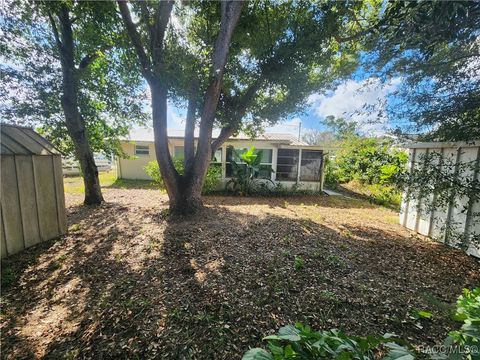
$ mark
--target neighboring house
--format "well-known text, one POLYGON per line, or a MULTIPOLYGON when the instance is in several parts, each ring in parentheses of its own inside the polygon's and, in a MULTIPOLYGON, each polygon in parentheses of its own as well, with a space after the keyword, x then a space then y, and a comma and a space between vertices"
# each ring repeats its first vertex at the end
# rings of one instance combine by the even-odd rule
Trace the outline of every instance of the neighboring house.
MULTIPOLYGON (((252 140, 243 134, 229 139, 216 151, 211 162, 222 166, 222 186, 232 177, 232 168, 231 164, 232 156, 232 148, 239 150, 247 149, 253 146, 258 150, 262 150, 262 164, 271 166, 275 172, 268 175, 272 181, 279 182, 286 187, 290 187, 295 184, 301 189, 323 190, 323 158, 324 154, 322 146, 311 146, 289 134, 271 133, 266 133, 252 140)), ((142 129, 131 132, 129 139, 122 141, 122 148, 129 158, 117 158, 117 174, 119 178, 128 179, 150 179, 143 168, 151 161, 156 160, 152 129, 142 129)), ((183 132, 169 131, 169 147, 171 155, 178 158, 183 158, 184 150, 183 132)), ((260 173, 259 177, 266 176, 260 173)))

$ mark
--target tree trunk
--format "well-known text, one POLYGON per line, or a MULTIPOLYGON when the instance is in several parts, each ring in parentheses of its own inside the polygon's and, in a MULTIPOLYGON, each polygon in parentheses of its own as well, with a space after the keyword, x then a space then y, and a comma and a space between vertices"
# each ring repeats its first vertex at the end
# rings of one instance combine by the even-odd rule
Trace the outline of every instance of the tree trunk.
POLYGON ((62 106, 65 116, 66 126, 69 134, 74 144, 76 156, 79 162, 83 177, 85 189, 84 205, 98 205, 104 201, 102 194, 98 176, 98 172, 90 146, 84 122, 78 108, 78 96, 79 90, 78 71, 75 67, 74 56, 74 44, 72 28, 67 6, 63 6, 60 11, 59 17, 60 23, 60 38, 55 23, 51 16, 52 25, 54 33, 61 56, 62 80, 63 95, 61 101, 62 106))
POLYGON ((192 154, 194 139, 196 104, 190 102, 186 138, 186 160, 185 174, 181 175, 175 170, 168 146, 167 121, 167 97, 168 93, 166 85, 162 83, 164 68, 163 44, 165 31, 172 10, 173 2, 161 2, 157 10, 153 27, 146 26, 150 29, 151 50, 152 57, 150 61, 127 5, 124 1, 118 1, 120 12, 133 45, 135 49, 141 66, 141 70, 151 89, 153 125, 156 155, 160 170, 170 201, 170 210, 172 215, 189 215, 197 212, 203 208, 201 193, 203 184, 212 155, 212 144, 211 140, 213 124, 220 94, 222 80, 232 35, 239 19, 243 3, 239 1, 226 1, 221 3, 221 18, 220 31, 215 43, 215 47, 212 60, 211 79, 203 100, 203 109, 200 124, 200 133, 196 155, 192 154))
MULTIPOLYGON (((179 192, 174 196, 170 196, 170 201, 169 205, 170 209, 170 213, 174 216, 186 216, 196 214, 204 208, 202 199, 201 194, 201 187, 195 186, 191 180, 192 176, 184 177, 180 180, 179 187, 179 192)), ((201 182, 203 183, 203 178, 201 182)))
POLYGON ((153 81, 150 86, 152 97, 152 113, 156 155, 160 170, 169 198, 169 202, 170 214, 174 216, 179 215, 183 216, 198 213, 203 207, 201 193, 204 180, 208 167, 208 160, 205 167, 191 166, 186 167, 184 175, 179 175, 174 166, 170 153, 168 145, 167 123, 166 119, 167 115, 167 92, 160 83, 153 81))
POLYGON ((104 201, 101 191, 98 175, 98 170, 94 160, 94 157, 90 147, 84 124, 78 109, 76 91, 75 87, 72 83, 71 76, 71 69, 64 71, 64 81, 62 101, 62 105, 65 116, 67 129, 74 144, 76 156, 79 162, 84 182, 85 192, 84 204, 89 205, 98 205, 104 201))

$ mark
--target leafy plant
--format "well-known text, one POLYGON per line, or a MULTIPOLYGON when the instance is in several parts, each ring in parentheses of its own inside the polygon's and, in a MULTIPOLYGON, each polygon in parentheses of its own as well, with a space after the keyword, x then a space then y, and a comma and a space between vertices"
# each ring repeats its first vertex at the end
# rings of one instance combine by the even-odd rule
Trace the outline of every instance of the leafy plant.
MULTIPOLYGON (((216 190, 220 182, 221 176, 221 168, 215 164, 211 164, 208 169, 203 186, 202 193, 205 194, 211 193, 216 190)), ((147 175, 151 177, 156 184, 163 190, 165 189, 165 185, 159 169, 158 161, 150 161, 144 168, 147 175)), ((184 160, 180 158, 174 158, 173 157, 174 166, 181 176, 184 172, 184 160)))
POLYGON ((232 148, 233 158, 231 161, 233 176, 226 184, 226 189, 240 195, 249 195, 267 190, 268 192, 269 186, 273 189, 276 185, 271 179, 265 178, 262 179, 258 178, 260 171, 265 171, 269 174, 275 171, 268 165, 261 165, 262 155, 262 150, 256 151, 252 145, 248 150, 241 153, 232 148))
POLYGON ((451 347, 455 351, 449 354, 448 359, 460 358, 461 355, 466 360, 480 359, 480 355, 479 351, 480 347, 480 287, 472 290, 464 289, 462 294, 457 301, 457 309, 453 319, 464 322, 463 323, 462 327, 458 330, 450 332, 444 343, 445 347, 451 347), (462 350, 462 354, 458 353, 462 350))
POLYGON ((423 319, 429 319, 433 317, 433 314, 427 311, 417 309, 413 309, 411 313, 411 315, 414 319, 418 320, 423 319))
POLYGON ((335 161, 338 168, 337 172, 339 182, 348 182, 353 180, 357 180, 363 184, 372 184, 395 185, 401 180, 406 170, 406 165, 408 158, 408 154, 402 150, 395 149, 391 140, 373 138, 351 137, 342 142, 342 149, 337 156, 335 161))
POLYGON ((348 336, 339 330, 317 331, 313 331, 309 326, 305 326, 298 322, 295 326, 289 325, 280 328, 276 335, 267 336, 263 339, 268 341, 268 350, 257 348, 251 349, 244 354, 242 360, 271 360, 296 359, 373 359, 374 352, 382 343, 391 350, 385 359, 396 359, 409 360, 414 359, 408 349, 396 343, 392 334, 386 334, 380 337, 373 336, 363 337, 348 336))
POLYGON ((300 270, 304 267, 305 263, 305 261, 299 256, 295 256, 294 262, 295 270, 300 270))

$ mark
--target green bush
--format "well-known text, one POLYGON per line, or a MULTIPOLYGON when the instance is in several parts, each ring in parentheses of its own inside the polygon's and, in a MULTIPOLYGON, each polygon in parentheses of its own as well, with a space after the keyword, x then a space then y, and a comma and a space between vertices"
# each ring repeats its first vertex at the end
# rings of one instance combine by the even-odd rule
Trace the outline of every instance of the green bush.
POLYGON ((394 185, 400 182, 406 170, 406 166, 408 159, 408 155, 405 151, 393 148, 393 141, 386 139, 353 137, 342 142, 342 148, 336 155, 335 164, 336 168, 336 172, 339 182, 348 182, 353 180, 357 180, 363 184, 379 184, 394 185))
POLYGON ((268 340, 268 350, 257 348, 251 349, 244 354, 242 360, 272 360, 295 359, 313 360, 320 359, 373 359, 375 350, 382 344, 391 350, 385 359, 393 359, 412 360, 414 358, 406 348, 398 345, 390 334, 386 334, 381 337, 367 336, 369 337, 359 337, 349 336, 338 330, 318 331, 314 331, 308 326, 298 323, 294 326, 290 325, 280 328, 277 334, 265 337, 264 340, 268 340))
POLYGON ((340 182, 340 180, 338 172, 338 167, 333 159, 328 158, 327 156, 323 159, 325 159, 324 174, 324 184, 328 187, 333 189, 337 188, 337 187, 340 182))
POLYGON ((457 307, 454 319, 463 322, 462 327, 458 330, 450 332, 444 344, 447 348, 451 346, 455 351, 448 355, 453 359, 456 354, 459 359, 463 354, 463 359, 473 360, 476 359, 480 359, 480 288, 476 288, 472 290, 464 289, 462 294, 457 301, 457 307), (477 349, 477 351, 472 351, 472 349, 477 349))
MULTIPOLYGON (((217 164, 211 164, 207 172, 204 182, 202 192, 203 194, 207 194, 215 191, 220 182, 221 176, 221 167, 217 164)), ((160 173, 159 166, 157 161, 150 161, 144 168, 146 172, 160 188, 160 189, 165 190, 165 185, 160 173)), ((182 175, 184 174, 184 160, 180 158, 173 158, 172 160, 177 171, 182 175)))
MULTIPOLYGON (((415 358, 408 348, 412 348, 408 343, 392 334, 386 334, 382 336, 371 336, 363 337, 349 336, 338 330, 314 331, 309 327, 298 323, 294 326, 290 325, 280 328, 276 335, 267 336, 263 339, 268 341, 268 350, 257 348, 251 349, 244 354, 242 360, 272 360, 295 359, 313 360, 322 359, 375 359, 375 354, 383 346, 390 350, 382 359, 387 360, 399 359, 404 360, 411 360, 415 358)), ((424 352, 425 358, 452 360, 462 359, 471 360, 476 360, 480 359, 480 313, 480 287, 472 290, 464 289, 457 301, 457 308, 453 319, 463 322, 462 327, 458 330, 450 332, 443 345, 436 350, 432 346, 431 352, 424 352)), ((414 318, 432 318, 432 314, 426 311, 414 310, 412 314, 414 318)))
POLYGON ((258 178, 259 174, 263 172, 269 175, 274 171, 270 166, 261 165, 262 155, 262 150, 256 150, 252 145, 247 151, 240 152, 232 148, 233 159, 231 159, 230 163, 232 167, 232 177, 225 186, 226 190, 236 194, 245 196, 250 195, 257 195, 274 190, 275 184, 274 182, 267 178, 258 178))

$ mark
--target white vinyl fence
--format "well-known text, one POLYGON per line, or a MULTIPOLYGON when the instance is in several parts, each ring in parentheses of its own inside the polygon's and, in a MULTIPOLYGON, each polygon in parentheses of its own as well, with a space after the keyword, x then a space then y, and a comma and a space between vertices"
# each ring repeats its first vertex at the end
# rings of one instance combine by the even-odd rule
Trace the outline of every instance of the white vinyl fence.
MULTIPOLYGON (((413 185, 404 192, 400 215, 400 222, 403 226, 451 246, 463 248, 470 255, 480 257, 480 203, 477 196, 466 196, 462 194, 453 193, 447 201, 440 201, 436 192, 430 193, 420 186, 413 185), (412 192, 416 192, 416 196, 411 196, 412 192)), ((471 186, 478 187, 480 179, 480 140, 470 142, 438 143, 414 143, 406 146, 409 150, 409 171, 425 171, 426 166, 432 167, 442 172, 452 179, 462 179, 463 183, 471 186), (426 159, 429 159, 428 165, 426 159)), ((472 190, 478 195, 480 190, 472 190)))

